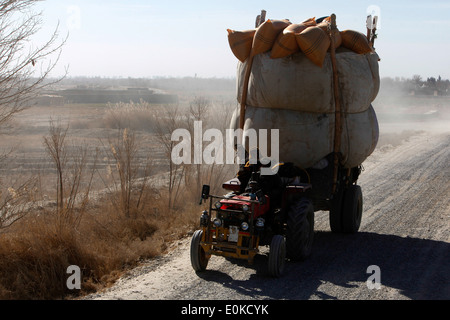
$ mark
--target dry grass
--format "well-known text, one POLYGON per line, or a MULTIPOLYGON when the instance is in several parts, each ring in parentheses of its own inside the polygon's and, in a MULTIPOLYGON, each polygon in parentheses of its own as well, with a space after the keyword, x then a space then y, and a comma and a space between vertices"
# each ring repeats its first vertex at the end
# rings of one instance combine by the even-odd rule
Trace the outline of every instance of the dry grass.
POLYGON ((164 198, 154 199, 148 197, 146 207, 131 219, 117 213, 110 201, 102 201, 94 207, 89 208, 83 215, 78 226, 61 221, 60 217, 55 210, 42 210, 29 215, 19 224, 13 225, 6 233, 0 234, 0 299, 57 299, 86 294, 111 285, 126 269, 137 265, 141 261, 164 253, 169 243, 186 235, 197 223, 199 213, 191 205, 170 216, 165 214, 166 204, 164 198), (76 265, 81 268, 82 290, 69 290, 65 284, 69 276, 66 272, 69 265, 76 265))

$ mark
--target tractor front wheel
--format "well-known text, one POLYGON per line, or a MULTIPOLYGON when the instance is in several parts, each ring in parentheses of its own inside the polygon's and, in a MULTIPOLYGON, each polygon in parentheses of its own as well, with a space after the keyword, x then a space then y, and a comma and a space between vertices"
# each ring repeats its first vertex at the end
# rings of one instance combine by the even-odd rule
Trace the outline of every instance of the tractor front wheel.
POLYGON ((206 256, 205 252, 203 248, 200 243, 202 239, 203 234, 203 230, 198 230, 196 231, 195 231, 191 240, 190 255, 191 260, 191 264, 194 270, 197 272, 205 271, 209 260, 206 256))

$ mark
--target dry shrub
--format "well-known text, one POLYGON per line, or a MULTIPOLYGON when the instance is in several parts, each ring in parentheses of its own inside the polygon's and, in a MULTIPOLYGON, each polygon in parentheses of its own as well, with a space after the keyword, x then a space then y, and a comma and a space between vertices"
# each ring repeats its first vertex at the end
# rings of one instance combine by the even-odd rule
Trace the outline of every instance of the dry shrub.
POLYGON ((189 199, 189 194, 183 192, 180 198, 180 204, 170 212, 167 207, 168 193, 161 189, 161 192, 148 194, 143 200, 142 208, 134 215, 134 218, 128 218, 119 214, 110 201, 102 201, 103 206, 97 209, 99 212, 90 216, 95 219, 97 237, 123 243, 137 251, 140 259, 154 257, 164 252, 169 242, 183 238, 199 225, 198 224, 201 208, 189 199))
POLYGON ((143 212, 134 218, 128 218, 116 213, 108 201, 105 205, 85 213, 77 228, 61 222, 58 215, 50 211, 39 215, 31 215, 0 236, 0 299, 56 299, 86 294, 111 285, 126 270, 137 265, 140 261, 154 257, 162 253, 167 247, 167 241, 182 237, 186 229, 184 218, 173 223, 173 217, 165 216, 161 210, 151 214, 143 212), (69 265, 80 266, 82 283, 81 290, 69 290, 65 284, 70 275, 66 272, 69 265), (169 231, 177 225, 184 232, 169 231))
POLYGON ((82 269, 82 278, 96 278, 101 271, 101 265, 93 253, 80 241, 81 239, 70 226, 55 223, 54 216, 29 216, 24 222, 0 238, 0 288, 1 299, 40 299, 61 298, 72 293, 67 289, 66 282, 68 275, 66 271, 69 265, 78 265, 82 269))

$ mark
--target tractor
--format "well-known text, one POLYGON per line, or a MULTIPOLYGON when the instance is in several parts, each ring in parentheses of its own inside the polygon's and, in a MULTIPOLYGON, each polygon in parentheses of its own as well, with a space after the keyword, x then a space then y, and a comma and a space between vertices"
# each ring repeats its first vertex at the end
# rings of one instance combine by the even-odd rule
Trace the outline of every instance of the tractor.
POLYGON ((331 154, 323 160, 329 164, 324 168, 310 168, 306 170, 297 167, 291 163, 280 163, 274 175, 261 175, 260 166, 247 166, 246 173, 226 182, 221 186, 229 192, 223 196, 211 195, 209 184, 202 187, 200 203, 209 203, 200 218, 200 228, 194 232, 191 241, 190 254, 192 267, 197 272, 205 271, 212 255, 247 260, 249 264, 253 264, 255 257, 260 251, 261 246, 269 246, 268 263, 268 274, 274 277, 280 277, 283 273, 286 261, 302 261, 311 254, 314 235, 314 213, 319 210, 328 210, 331 231, 341 233, 355 233, 359 229, 362 213, 362 197, 361 188, 356 183, 361 170, 361 166, 349 169, 339 167, 334 184, 332 159, 335 155, 331 154))

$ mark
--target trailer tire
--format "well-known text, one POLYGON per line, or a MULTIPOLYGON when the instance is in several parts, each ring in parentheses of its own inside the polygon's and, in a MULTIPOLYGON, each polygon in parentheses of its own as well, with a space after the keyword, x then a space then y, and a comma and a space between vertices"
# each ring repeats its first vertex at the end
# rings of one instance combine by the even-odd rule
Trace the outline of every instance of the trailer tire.
POLYGON ((354 233, 358 232, 361 223, 363 206, 363 200, 361 187, 358 185, 351 185, 345 192, 344 196, 344 200, 342 214, 342 232, 347 233, 354 233))
POLYGON ((274 235, 271 242, 269 254, 268 265, 268 270, 270 275, 274 277, 280 277, 284 271, 286 256, 286 241, 284 236, 280 235, 274 235))
POLYGON ((190 252, 191 264, 193 268, 196 272, 200 272, 205 271, 209 260, 206 256, 206 254, 204 250, 200 244, 202 238, 203 232, 203 230, 199 230, 195 231, 192 237, 191 242, 190 252))
POLYGON ((306 259, 311 253, 314 234, 314 210, 312 202, 306 198, 302 198, 291 205, 288 212, 287 221, 286 241, 287 253, 288 258, 294 261, 298 261, 306 259))
POLYGON ((329 213, 329 222, 331 230, 334 233, 342 233, 343 231, 343 218, 342 216, 343 210, 344 192, 340 191, 336 193, 331 201, 329 213))

